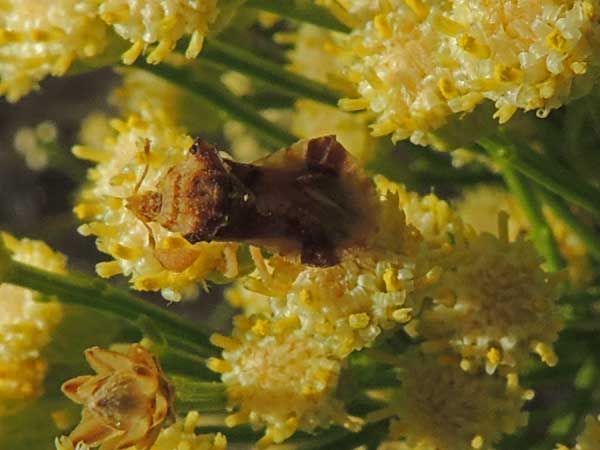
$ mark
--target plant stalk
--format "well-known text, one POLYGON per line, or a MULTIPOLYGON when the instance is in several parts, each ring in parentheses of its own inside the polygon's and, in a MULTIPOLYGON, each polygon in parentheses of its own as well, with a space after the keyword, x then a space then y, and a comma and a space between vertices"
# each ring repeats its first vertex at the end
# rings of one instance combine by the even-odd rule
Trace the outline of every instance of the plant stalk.
POLYGON ((176 395, 176 408, 180 413, 185 413, 191 410, 196 410, 204 413, 209 412, 224 412, 228 405, 228 399, 225 385, 219 382, 210 382, 198 381, 194 378, 179 376, 174 376, 169 379, 174 388, 176 395))
POLYGON ((297 97, 310 99, 336 107, 339 99, 344 95, 337 93, 327 86, 287 70, 277 64, 260 57, 241 47, 236 46, 214 39, 207 39, 199 59, 224 69, 237 71, 257 81, 267 84, 275 90, 297 97))
POLYGON ((105 281, 88 275, 71 273, 67 275, 63 275, 50 272, 12 260, 0 238, 0 282, 8 283, 37 291, 48 296, 56 296, 60 302, 81 305, 120 316, 136 325, 142 317, 151 320, 154 326, 166 340, 169 345, 175 345, 201 356, 207 357, 218 354, 217 349, 211 345, 208 336, 200 329, 180 316, 176 315, 136 297, 125 291, 117 288, 105 281))
POLYGON ((477 142, 491 155, 498 161, 515 169, 532 180, 568 201, 581 207, 591 213, 595 218, 600 219, 600 190, 579 180, 577 176, 569 170, 558 165, 543 155, 535 153, 531 150, 522 146, 517 146, 501 138, 484 137, 477 142))
POLYGON ((499 156, 502 152, 502 144, 490 140, 486 142, 485 148, 502 168, 502 173, 506 183, 510 191, 518 200, 532 228, 532 239, 539 253, 543 256, 550 271, 557 271, 564 267, 564 263, 560 254, 557 243, 551 229, 544 216, 540 204, 527 180, 513 168, 510 162, 499 156))
POLYGON ((246 7, 269 12, 300 22, 308 23, 337 32, 347 33, 351 31, 347 26, 341 23, 330 13, 325 9, 316 5, 312 1, 302 0, 248 0, 245 4, 246 7))
POLYGON ((298 140, 298 138, 277 126, 260 115, 254 108, 232 93, 223 85, 199 79, 189 67, 175 67, 165 64, 151 65, 139 59, 134 66, 139 68, 174 84, 180 87, 210 103, 223 112, 230 118, 239 121, 255 132, 265 144, 274 149, 287 146, 298 140))
POLYGON ((597 232, 580 221, 573 213, 562 199, 545 189, 539 189, 539 194, 543 200, 551 209, 586 246, 589 253, 597 262, 600 262, 600 237, 597 232))

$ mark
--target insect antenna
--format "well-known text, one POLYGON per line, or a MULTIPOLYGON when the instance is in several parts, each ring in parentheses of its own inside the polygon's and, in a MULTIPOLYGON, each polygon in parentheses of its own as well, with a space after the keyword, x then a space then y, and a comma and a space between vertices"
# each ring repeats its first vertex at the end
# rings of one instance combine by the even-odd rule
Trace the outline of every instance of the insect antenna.
MULTIPOLYGON (((147 175, 149 170, 150 154, 150 140, 146 138, 144 141, 144 153, 145 163, 143 171, 141 176, 138 181, 137 181, 133 191, 133 195, 137 194, 144 180, 147 175)), ((150 226, 143 220, 139 219, 148 232, 148 238, 149 244, 152 249, 156 249, 156 241, 152 230, 150 226)))
POLYGON ((151 228, 146 222, 141 221, 144 226, 148 232, 148 242, 151 248, 154 250, 156 249, 156 241, 151 228))
POLYGON ((144 141, 144 150, 145 164, 144 169, 140 178, 137 182, 134 188, 134 195, 138 192, 149 170, 150 152, 150 140, 146 138, 144 141))

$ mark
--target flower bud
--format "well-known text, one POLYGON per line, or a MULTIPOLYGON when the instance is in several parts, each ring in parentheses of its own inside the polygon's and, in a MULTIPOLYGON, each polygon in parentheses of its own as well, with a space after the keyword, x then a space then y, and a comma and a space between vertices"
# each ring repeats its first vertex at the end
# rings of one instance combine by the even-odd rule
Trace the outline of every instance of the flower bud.
POLYGON ((69 436, 70 440, 76 445, 81 442, 91 447, 102 446, 102 450, 116 450, 130 447, 134 445, 140 450, 147 450, 156 440, 163 424, 173 416, 172 406, 174 394, 156 359, 142 345, 134 344, 115 351, 94 347, 86 350, 85 355, 88 362, 97 374, 80 376, 63 383, 62 392, 73 401, 83 405, 82 420, 69 436))

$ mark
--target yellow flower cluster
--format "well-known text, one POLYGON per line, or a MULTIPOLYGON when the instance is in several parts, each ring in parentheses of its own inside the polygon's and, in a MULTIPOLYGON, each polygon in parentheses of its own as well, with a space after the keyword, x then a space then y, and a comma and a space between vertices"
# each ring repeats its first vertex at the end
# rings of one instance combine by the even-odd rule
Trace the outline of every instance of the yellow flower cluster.
POLYGON ((184 98, 184 93, 174 85, 144 71, 126 68, 121 70, 122 82, 111 94, 110 100, 119 110, 122 116, 127 116, 131 114, 139 114, 144 120, 161 122, 172 127, 181 123, 181 112, 180 105, 184 98))
POLYGON ((327 8, 343 23, 352 28, 357 27, 373 17, 384 7, 388 7, 385 0, 315 0, 316 4, 327 8))
POLYGON ((586 417, 584 430, 577 438, 577 444, 571 449, 565 445, 559 444, 556 446, 556 450, 594 450, 600 447, 600 416, 590 416, 592 415, 586 417))
POLYGON ((147 166, 148 170, 140 187, 139 192, 155 189, 161 179, 172 166, 183 161, 192 143, 192 139, 176 127, 154 119, 148 120, 132 114, 126 121, 116 119, 111 121, 115 134, 106 138, 103 147, 74 146, 73 152, 76 156, 95 162, 96 166, 90 170, 88 176, 90 183, 81 192, 79 202, 74 210, 77 216, 87 223, 79 227, 80 234, 97 236, 97 246, 99 250, 112 256, 114 260, 97 264, 96 268, 99 275, 106 277, 122 274, 130 277, 134 289, 141 290, 160 291, 165 298, 172 301, 197 295, 198 284, 215 272, 232 277, 237 273, 236 245, 222 243, 202 243, 190 244, 178 234, 169 231, 154 223, 149 224, 156 246, 150 245, 151 238, 148 227, 127 208, 127 199, 135 193, 135 188, 147 166), (157 251, 179 251, 185 254, 189 264, 176 270, 165 268, 157 257, 157 251), (146 139, 150 145, 150 152, 147 158, 144 150, 146 139))
POLYGON ((104 50, 107 42, 105 26, 95 13, 94 2, 78 0, 8 0, 0 3, 0 95, 5 95, 8 100, 13 102, 37 87, 39 81, 49 75, 59 76, 64 74, 75 60, 96 56, 104 50))
MULTIPOLYGON (((456 210, 464 221, 475 228, 479 232, 495 233, 497 226, 497 218, 500 211, 505 211, 509 214, 508 229, 509 240, 514 240, 522 233, 530 230, 528 222, 518 202, 509 192, 494 186, 481 185, 462 192, 462 196, 456 203, 456 210)), ((591 281, 593 274, 591 264, 585 244, 562 222, 548 210, 544 210, 545 217, 558 243, 561 252, 568 264, 569 276, 572 283, 581 286, 591 281)))
MULTIPOLYGON (((49 343, 53 331, 62 318, 62 307, 56 302, 36 302, 35 297, 36 293, 30 290, 8 284, 0 284, 0 298, 2 302, 2 314, 0 314, 0 404, 5 400, 20 400, 33 398, 40 394, 47 369, 47 365, 40 351, 49 343)), ((64 273, 66 266, 66 257, 55 252, 42 242, 27 239, 19 240, 5 233, 0 233, 0 237, 11 252, 14 260, 53 272, 64 273)))
POLYGON ((392 193, 382 193, 380 201, 381 226, 372 249, 358 251, 337 265, 326 268, 312 267, 290 262, 276 256, 257 264, 257 271, 227 293, 230 300, 244 309, 244 314, 235 319, 233 337, 213 336, 213 342, 224 349, 222 360, 213 360, 209 367, 221 374, 229 389, 230 398, 238 412, 230 419, 232 423, 247 422, 268 427, 264 441, 281 442, 299 429, 308 431, 334 423, 353 428, 359 424, 347 415, 334 394, 343 360, 352 352, 371 345, 384 330, 403 325, 411 320, 414 304, 425 297, 429 287, 439 278, 439 270, 431 266, 425 245, 416 229, 405 225, 403 212, 398 207, 398 197, 392 193))
POLYGON ((400 356, 399 369, 400 387, 395 394, 395 398, 388 408, 398 417, 390 424, 390 438, 402 441, 412 450, 465 450, 471 448, 480 450, 493 448, 493 444, 505 433, 511 433, 527 423, 527 413, 520 411, 526 399, 530 399, 533 393, 520 388, 514 379, 506 381, 496 377, 483 377, 466 373, 456 366, 453 362, 415 351, 411 351, 400 356))
POLYGON ((133 0, 8 0, 0 3, 0 95, 5 95, 9 101, 13 102, 37 87, 39 82, 48 75, 63 76, 75 60, 97 57, 106 50, 110 52, 109 33, 111 29, 133 45, 122 54, 124 64, 131 64, 143 53, 148 53, 147 62, 159 63, 174 51, 177 41, 186 36, 191 36, 184 55, 188 58, 195 58, 201 51, 205 37, 224 9, 230 8, 226 0, 147 0, 141 5, 133 0))
POLYGON ((273 322, 263 318, 239 316, 235 320, 236 328, 232 337, 213 335, 212 341, 225 349, 222 359, 213 359, 208 364, 212 370, 223 373, 223 381, 228 387, 228 395, 231 402, 237 406, 235 413, 228 416, 225 422, 229 427, 248 422, 255 426, 267 426, 267 432, 258 444, 265 445, 279 443, 293 435, 299 429, 311 431, 318 427, 326 426, 332 422, 352 427, 354 420, 345 413, 342 403, 334 397, 341 368, 340 361, 328 355, 328 345, 315 337, 308 336, 299 329, 296 317, 286 321, 273 322))
MULTIPOLYGON (((562 324, 556 305, 556 293, 540 267, 540 261, 531 244, 522 240, 509 242, 502 231, 500 239, 488 233, 479 235, 463 223, 447 203, 432 195, 421 197, 381 177, 376 177, 376 184, 380 198, 378 234, 368 249, 358 250, 335 266, 326 269, 293 264, 275 255, 257 265, 257 270, 228 292, 230 302, 244 311, 236 320, 232 337, 214 336, 214 343, 223 348, 223 359, 211 361, 211 368, 223 374, 222 379, 229 389, 232 404, 236 409, 232 423, 248 422, 267 427, 266 439, 277 442, 287 437, 297 428, 308 431, 334 423, 348 424, 348 418, 336 401, 334 393, 340 366, 351 353, 372 345, 383 332, 403 328, 410 335, 424 340, 420 347, 428 360, 447 359, 451 375, 472 381, 485 367, 490 374, 499 366, 507 367, 502 373, 507 379, 495 377, 481 389, 502 392, 497 387, 507 382, 515 387, 518 399, 507 413, 510 418, 516 418, 522 401, 516 374, 531 353, 538 352, 549 365, 555 363, 552 345, 562 324), (265 386, 278 386, 264 399, 265 386), (336 405, 336 409, 324 409, 323 404, 336 405), (324 366, 328 368, 325 383, 322 372, 324 366), (289 402, 278 402, 279 396, 289 398, 289 402), (305 392, 311 393, 311 402, 306 402, 305 392), (289 370, 304 376, 291 377, 289 370)), ((491 435, 487 424, 481 436, 493 440, 501 433, 509 431, 508 425, 491 435)), ((506 400, 498 400, 498 411, 507 406, 506 400)), ((467 442, 477 437, 475 431, 467 442)))
POLYGON ((158 63, 172 52, 178 40, 186 35, 192 35, 186 51, 186 57, 195 58, 202 49, 204 38, 215 21, 219 12, 216 0, 146 0, 141 7, 136 1, 128 0, 101 0, 99 6, 99 15, 107 24, 112 25, 116 33, 133 44, 129 50, 123 55, 123 59, 126 64, 133 63, 149 45, 157 44, 155 48, 148 54, 147 61, 153 64, 158 63))
MULTIPOLYGON (((429 247, 439 249, 445 249, 454 242, 472 238, 476 235, 469 227, 465 227, 462 219, 450 206, 447 202, 432 194, 421 196, 414 192, 408 191, 405 186, 397 183, 391 182, 382 176, 376 176, 374 180, 380 192, 394 194, 399 198, 397 207, 401 208, 406 218, 406 222, 419 230, 429 247)), ((389 219, 383 222, 388 223, 389 219)))
MULTIPOLYGON (((215 434, 199 435, 194 432, 200 419, 198 413, 194 411, 189 411, 185 418, 178 420, 172 425, 162 430, 161 431, 155 443, 152 445, 151 450, 226 450, 227 446, 227 441, 225 436, 219 433, 215 434)), ((74 446, 70 439, 64 436, 56 439, 55 444, 56 450, 89 450, 89 448, 85 443, 81 442, 74 446)), ((126 450, 136 450, 135 446, 129 448, 126 450)))
POLYGON ((557 305, 557 294, 553 284, 540 267, 542 261, 530 242, 520 239, 510 243, 504 236, 499 239, 489 233, 483 233, 454 251, 445 263, 440 288, 433 296, 433 304, 424 310, 416 326, 417 333, 427 340, 422 347, 437 352, 449 347, 461 355, 461 367, 468 372, 483 364, 487 373, 493 373, 499 365, 507 368, 505 374, 517 370, 525 364, 531 352, 538 353, 546 365, 555 366, 557 359, 551 344, 557 340, 562 321, 557 305))
POLYGON ((498 365, 506 366, 508 373, 519 369, 532 351, 538 353, 546 363, 553 365, 556 358, 551 348, 563 323, 556 305, 557 295, 552 282, 540 267, 541 260, 532 245, 521 238, 510 240, 504 222, 498 227, 499 239, 488 232, 476 233, 470 226, 464 225, 461 218, 449 205, 432 194, 422 197, 406 191, 403 187, 378 177, 379 189, 389 189, 397 192, 408 223, 418 229, 430 248, 439 248, 442 256, 437 258, 437 265, 443 269, 439 282, 431 295, 432 301, 410 325, 407 332, 427 338, 423 345, 428 351, 445 352, 451 348, 462 356, 461 366, 466 370, 475 370, 483 365, 488 372, 493 372, 498 365))
POLYGON ((338 2, 346 6, 350 15, 356 8, 358 14, 367 14, 362 25, 358 26, 346 40, 347 49, 356 59, 348 66, 347 77, 356 84, 360 97, 341 102, 342 108, 348 110, 368 109, 379 115, 372 128, 375 136, 391 134, 395 141, 410 137, 414 143, 425 144, 431 141, 429 133, 444 125, 452 115, 467 113, 486 100, 494 102, 497 110, 495 115, 501 123, 508 121, 518 109, 535 110, 540 118, 569 100, 590 90, 598 72, 600 41, 600 29, 598 22, 600 4, 595 0, 577 0, 570 2, 557 2, 550 0, 532 0, 517 2, 498 0, 382 0, 365 10, 365 1, 344 0, 338 2))
POLYGON ((227 439, 222 433, 200 435, 195 433, 195 430, 198 425, 200 419, 199 414, 195 411, 190 411, 184 419, 178 421, 171 426, 162 430, 157 440, 150 450, 171 450, 175 449, 196 450, 226 450, 227 446, 227 439))

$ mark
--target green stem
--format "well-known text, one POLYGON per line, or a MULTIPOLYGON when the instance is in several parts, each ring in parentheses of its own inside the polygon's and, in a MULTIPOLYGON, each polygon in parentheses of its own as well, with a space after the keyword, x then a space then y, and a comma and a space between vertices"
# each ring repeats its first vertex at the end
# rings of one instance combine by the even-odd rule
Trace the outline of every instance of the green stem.
POLYGON ((200 60, 211 63, 218 67, 242 73, 257 81, 262 82, 281 92, 297 97, 303 97, 334 106, 337 106, 338 101, 343 94, 335 92, 327 86, 300 75, 291 72, 274 63, 256 55, 243 48, 239 47, 214 39, 207 39, 199 56, 200 60))
POLYGON ((167 374, 172 375, 189 376, 206 381, 215 381, 219 380, 220 376, 206 367, 206 358, 201 357, 187 351, 165 345, 151 345, 149 349, 159 358, 162 367, 167 374))
POLYGON ((566 224, 568 228, 584 242, 590 255, 598 262, 600 262, 600 240, 598 234, 590 227, 581 222, 573 213, 562 199, 544 189, 540 189, 539 192, 543 200, 562 221, 566 224))
MULTIPOLYGON (((232 445, 232 448, 241 449, 252 448, 252 445, 258 441, 264 434, 264 433, 259 430, 253 430, 250 425, 239 425, 233 428, 228 427, 223 424, 222 426, 214 425, 209 425, 207 426, 201 425, 197 428, 196 432, 200 434, 210 434, 221 433, 225 435, 229 444, 245 444, 245 446, 237 445, 232 445)), ((296 435, 289 440, 295 439, 296 435)))
POLYGON ((309 23, 315 25, 334 31, 346 33, 351 31, 348 27, 341 23, 330 13, 325 9, 316 5, 312 1, 302 0, 248 0, 244 5, 250 8, 266 11, 301 22, 309 23))
POLYGON ((321 450, 332 449, 339 450, 354 449, 363 445, 367 448, 375 448, 383 441, 388 433, 388 424, 386 420, 365 425, 359 432, 354 433, 344 430, 333 430, 324 435, 310 439, 307 443, 297 446, 297 450, 321 450))
POLYGON ((260 115, 256 110, 241 99, 230 92, 222 85, 197 78, 190 67, 174 67, 166 64, 154 65, 148 64, 138 59, 135 66, 174 84, 203 99, 225 113, 229 118, 239 121, 255 132, 262 139, 264 143, 275 149, 287 146, 299 139, 295 136, 280 128, 260 115))
POLYGON ((225 385, 219 382, 208 382, 198 381, 194 378, 175 376, 169 379, 173 385, 176 395, 176 408, 179 412, 184 413, 192 410, 196 410, 202 412, 224 412, 228 404, 228 399, 225 385))
POLYGON ((600 111, 597 106, 596 101, 597 103, 597 98, 590 97, 586 97, 584 101, 585 108, 587 113, 588 113, 592 123, 592 127, 597 137, 600 138, 600 111))
POLYGON ((501 138, 486 137, 479 139, 478 143, 485 149, 498 161, 508 165, 565 199, 585 209, 596 217, 600 219, 600 190, 583 182, 572 172, 554 163, 542 154, 535 153, 528 148, 514 145, 501 138))
POLYGON ((8 252, 0 238, 0 281, 12 284, 37 291, 48 296, 56 296, 61 302, 80 305, 114 314, 130 321, 135 325, 143 316, 152 320, 153 324, 169 343, 185 348, 201 356, 211 356, 217 354, 217 350, 211 344, 206 334, 188 321, 177 315, 164 310, 111 285, 105 281, 88 275, 71 273, 67 275, 63 275, 50 272, 15 261, 6 256, 8 252))
POLYGON ((511 192, 518 200, 532 228, 532 235, 533 241, 538 251, 545 259, 549 270, 554 271, 560 270, 564 266, 557 243, 551 229, 544 216, 540 204, 526 179, 515 171, 507 164, 501 164, 503 176, 508 187, 511 192))

